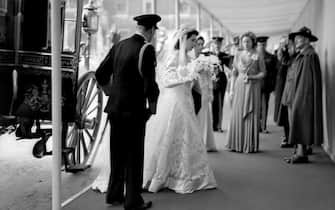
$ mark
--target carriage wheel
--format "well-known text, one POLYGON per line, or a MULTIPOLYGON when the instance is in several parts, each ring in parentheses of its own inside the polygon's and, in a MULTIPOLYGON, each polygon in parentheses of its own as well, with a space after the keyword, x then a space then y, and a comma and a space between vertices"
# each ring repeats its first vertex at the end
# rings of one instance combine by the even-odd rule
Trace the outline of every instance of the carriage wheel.
POLYGON ((102 91, 98 88, 96 79, 95 78, 94 72, 89 72, 80 79, 78 83, 77 98, 77 102, 76 111, 78 116, 76 122, 69 125, 68 128, 66 140, 65 157, 68 167, 67 171, 74 172, 83 170, 89 167, 89 161, 94 155, 101 140, 100 136, 103 135, 99 128, 100 128, 102 116, 103 95, 102 91))

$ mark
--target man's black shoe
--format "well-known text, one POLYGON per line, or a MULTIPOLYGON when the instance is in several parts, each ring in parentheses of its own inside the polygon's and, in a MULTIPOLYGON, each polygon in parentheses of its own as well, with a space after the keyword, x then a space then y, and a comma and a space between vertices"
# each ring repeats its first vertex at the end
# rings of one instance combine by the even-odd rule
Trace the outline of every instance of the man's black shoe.
POLYGON ((106 200, 106 204, 108 205, 117 206, 123 205, 124 201, 124 199, 120 199, 122 200, 116 200, 112 201, 106 200))
POLYGON ((281 148, 293 148, 294 146, 294 145, 287 142, 282 142, 281 144, 281 148))
POLYGON ((306 150, 306 154, 308 155, 312 155, 313 154, 313 150, 312 147, 308 147, 306 150))
POLYGON ((144 210, 148 209, 152 207, 152 201, 147 201, 149 202, 145 202, 142 204, 140 206, 127 209, 125 210, 144 210))

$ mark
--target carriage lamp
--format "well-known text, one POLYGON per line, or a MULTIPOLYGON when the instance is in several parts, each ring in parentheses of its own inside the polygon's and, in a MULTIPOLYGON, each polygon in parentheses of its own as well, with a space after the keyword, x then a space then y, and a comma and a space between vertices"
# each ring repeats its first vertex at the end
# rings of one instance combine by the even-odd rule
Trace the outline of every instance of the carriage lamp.
POLYGON ((88 4, 84 6, 83 17, 83 30, 87 33, 88 37, 85 53, 85 66, 87 70, 90 70, 90 57, 91 39, 91 35, 97 32, 98 31, 99 23, 99 16, 97 10, 99 8, 94 5, 94 0, 89 0, 88 4))
POLYGON ((87 5, 84 6, 83 19, 83 29, 86 33, 91 34, 93 34, 97 32, 98 31, 99 23, 99 16, 97 11, 98 7, 94 6, 94 1, 92 0, 90 0, 87 5))

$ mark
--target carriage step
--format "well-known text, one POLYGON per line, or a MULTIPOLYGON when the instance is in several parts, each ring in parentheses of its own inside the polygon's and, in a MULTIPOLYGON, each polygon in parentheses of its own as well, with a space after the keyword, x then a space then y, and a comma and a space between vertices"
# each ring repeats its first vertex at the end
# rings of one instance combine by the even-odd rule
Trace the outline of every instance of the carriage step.
POLYGON ((0 116, 0 125, 8 127, 7 126, 13 125, 17 123, 17 118, 15 116, 1 115, 0 116))
POLYGON ((66 147, 62 149, 62 153, 65 155, 72 154, 70 153, 74 154, 75 150, 74 148, 70 147, 66 147))
POLYGON ((85 170, 90 167, 88 165, 80 164, 76 164, 78 165, 69 166, 64 170, 67 172, 75 173, 80 172, 85 170))

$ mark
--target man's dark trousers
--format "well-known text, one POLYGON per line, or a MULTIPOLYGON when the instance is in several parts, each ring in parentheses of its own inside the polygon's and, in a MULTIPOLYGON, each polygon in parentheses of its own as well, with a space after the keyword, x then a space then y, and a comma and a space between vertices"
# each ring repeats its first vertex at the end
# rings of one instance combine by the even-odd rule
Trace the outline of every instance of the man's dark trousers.
POLYGON ((144 114, 142 117, 139 113, 119 112, 117 113, 110 113, 109 118, 111 127, 110 144, 110 166, 111 170, 109 183, 107 193, 107 200, 118 201, 116 200, 121 200, 125 197, 124 206, 126 210, 135 206, 139 206, 144 202, 141 194, 143 178, 144 145, 145 123, 144 114), (128 194, 124 196, 124 183, 127 183, 125 187, 128 194))

